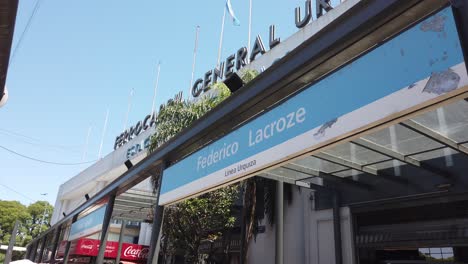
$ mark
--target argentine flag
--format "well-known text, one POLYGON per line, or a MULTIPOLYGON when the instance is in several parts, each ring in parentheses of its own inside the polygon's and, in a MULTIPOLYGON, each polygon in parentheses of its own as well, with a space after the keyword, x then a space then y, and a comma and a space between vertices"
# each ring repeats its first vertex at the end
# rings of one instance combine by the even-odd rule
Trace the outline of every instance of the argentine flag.
POLYGON ((233 24, 236 26, 240 26, 240 22, 235 15, 231 5, 231 1, 229 0, 227 0, 226 3, 226 7, 233 21, 233 24))

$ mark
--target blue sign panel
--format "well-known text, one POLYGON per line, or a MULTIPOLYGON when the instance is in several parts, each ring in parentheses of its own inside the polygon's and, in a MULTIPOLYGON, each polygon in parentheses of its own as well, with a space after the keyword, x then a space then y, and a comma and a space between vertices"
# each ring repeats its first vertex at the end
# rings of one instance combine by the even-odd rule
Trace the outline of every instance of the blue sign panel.
POLYGON ((107 206, 105 205, 96 210, 89 214, 79 219, 72 224, 70 231, 69 240, 73 240, 77 238, 85 236, 95 232, 99 231, 100 227, 102 224, 107 206))
POLYGON ((446 8, 380 46, 322 80, 314 84, 278 106, 165 170, 161 190, 161 204, 172 202, 244 175, 251 168, 257 169, 292 154, 292 150, 288 152, 288 146, 294 150, 306 149, 320 142, 330 128, 338 128, 342 134, 348 132, 356 126, 369 124, 373 119, 380 119, 394 111, 402 111, 414 105, 404 100, 414 100, 414 104, 421 103, 460 87, 461 73, 456 73, 453 67, 463 63, 463 56, 451 8, 446 8), (270 152, 273 148, 306 134, 310 133, 298 142, 270 152), (377 101, 385 106, 358 114, 358 110, 371 105, 377 101), (444 83, 443 87, 432 87, 430 83, 444 83), (340 118, 349 114, 348 120, 340 118), (217 179, 206 177, 215 175, 217 179), (379 109, 383 107, 392 107, 388 109, 379 109))

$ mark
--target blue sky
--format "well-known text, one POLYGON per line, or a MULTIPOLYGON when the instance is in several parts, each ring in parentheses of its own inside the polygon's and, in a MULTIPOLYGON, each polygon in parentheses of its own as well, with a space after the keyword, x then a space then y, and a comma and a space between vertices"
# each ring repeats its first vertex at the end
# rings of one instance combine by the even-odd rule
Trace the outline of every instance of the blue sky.
MULTIPOLYGON (((103 149, 104 155, 112 151, 115 138, 123 129, 130 90, 135 89, 128 125, 133 124, 150 112, 156 76, 157 63, 161 60, 161 72, 156 105, 163 103, 181 90, 187 95, 190 84, 195 29, 198 24, 200 29, 195 78, 200 77, 216 64, 221 23, 225 1, 173 1, 141 0, 137 1, 111 0, 96 1, 88 0, 73 1, 51 0, 42 0, 29 28, 19 46, 18 39, 25 27, 37 0, 22 0, 19 7, 13 48, 18 47, 10 64, 7 80, 10 98, 6 106, 0 109, 0 146, 37 159, 59 163, 81 163, 83 159, 88 128, 92 127, 85 161, 92 161, 97 159, 106 112, 109 108, 110 114, 103 149)), ((44 198, 54 205, 59 185, 92 164, 65 166, 42 163, 26 159, 0 148, 0 200, 18 200, 25 204, 44 198)), ((294 22, 294 7, 305 5, 303 0, 253 0, 252 40, 259 33, 268 44, 268 26, 276 24, 277 36, 283 40, 297 31, 294 22)), ((222 60, 242 46, 247 46, 248 30, 248 0, 232 0, 232 6, 242 25, 234 27, 230 20, 226 20, 222 60)))

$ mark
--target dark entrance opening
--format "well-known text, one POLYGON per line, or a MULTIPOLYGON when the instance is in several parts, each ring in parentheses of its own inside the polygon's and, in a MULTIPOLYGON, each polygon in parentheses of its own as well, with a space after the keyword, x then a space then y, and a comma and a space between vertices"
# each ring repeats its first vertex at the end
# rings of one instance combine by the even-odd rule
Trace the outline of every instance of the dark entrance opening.
POLYGON ((376 210, 369 212, 357 213, 355 217, 356 221, 356 245, 360 264, 421 263, 468 263, 468 201, 459 201, 458 202, 436 203, 419 206, 400 208, 376 210))

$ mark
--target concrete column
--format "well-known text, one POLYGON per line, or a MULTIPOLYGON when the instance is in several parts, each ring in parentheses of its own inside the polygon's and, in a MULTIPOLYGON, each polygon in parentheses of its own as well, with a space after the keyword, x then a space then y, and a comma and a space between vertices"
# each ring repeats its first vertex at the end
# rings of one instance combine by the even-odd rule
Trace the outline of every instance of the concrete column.
POLYGON ((284 226, 284 182, 282 181, 278 181, 277 184, 277 190, 276 194, 277 194, 276 200, 277 210, 276 233, 276 258, 275 263, 278 264, 283 264, 283 254, 284 226))
MULTIPOLYGON (((66 239, 68 240, 66 246, 64 255, 63 260, 63 264, 68 264, 69 255, 70 251, 71 242, 68 237, 66 239)), ((77 214, 73 216, 72 221, 72 225, 78 218, 78 214, 77 214)), ((66 236, 69 236, 69 232, 68 235, 66 236)))
POLYGON ((5 257, 4 263, 7 264, 9 264, 11 260, 13 251, 13 248, 16 241, 16 237, 19 225, 19 221, 17 220, 16 220, 9 243, 5 257))
POLYGON ((335 264, 343 264, 342 247, 341 223, 340 204, 340 198, 339 193, 335 191, 333 195, 333 231, 334 235, 335 257, 335 264))
POLYGON ((47 238, 48 240, 48 235, 45 235, 42 239, 40 253, 39 251, 38 263, 42 263, 43 258, 45 249, 46 248, 47 238))
POLYGON ((113 209, 116 196, 115 192, 111 194, 110 194, 105 212, 104 219, 103 219, 101 235, 99 251, 98 255, 96 259, 96 263, 103 263, 106 246, 107 238, 111 220, 112 216, 113 209))
POLYGON ((51 256, 50 263, 53 264, 55 263, 56 255, 57 250, 60 243, 59 238, 60 240, 60 235, 62 231, 62 225, 60 225, 53 233, 53 239, 52 243, 53 243, 51 252, 51 256))
POLYGON ((148 258, 147 260, 147 264, 152 264, 158 262, 158 256, 160 243, 161 233, 162 226, 163 222, 164 206, 159 206, 159 202, 162 180, 166 166, 163 162, 160 169, 160 177, 158 177, 157 185, 158 187, 156 194, 156 200, 154 205, 155 207, 154 209, 153 220, 150 245, 149 250, 148 258))
POLYGON ((120 232, 119 239, 119 243, 118 248, 117 255, 115 263, 119 264, 121 257, 122 245, 125 232, 126 226, 126 220, 122 220, 120 232))

